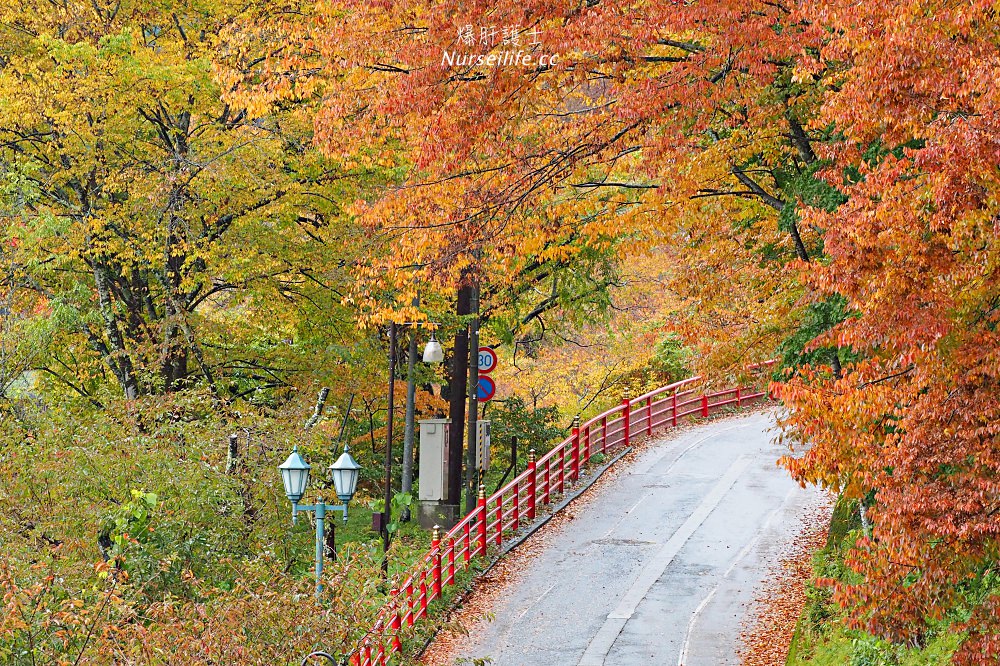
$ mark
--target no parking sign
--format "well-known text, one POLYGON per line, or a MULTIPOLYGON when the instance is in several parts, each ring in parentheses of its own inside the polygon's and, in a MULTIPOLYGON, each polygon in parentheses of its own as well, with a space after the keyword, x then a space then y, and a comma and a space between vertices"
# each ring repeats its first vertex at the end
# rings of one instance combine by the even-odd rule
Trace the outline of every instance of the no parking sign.
POLYGON ((489 376, 483 376, 478 378, 477 391, 477 400, 480 402, 484 402, 489 400, 495 395, 496 389, 495 383, 489 376))

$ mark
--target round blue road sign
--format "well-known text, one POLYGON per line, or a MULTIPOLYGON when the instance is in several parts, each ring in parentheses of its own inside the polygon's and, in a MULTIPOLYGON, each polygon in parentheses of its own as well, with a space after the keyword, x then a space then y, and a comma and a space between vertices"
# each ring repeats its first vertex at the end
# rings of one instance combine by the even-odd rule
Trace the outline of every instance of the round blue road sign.
POLYGON ((477 391, 477 401, 484 402, 489 400, 495 395, 496 389, 496 383, 489 377, 485 376, 481 376, 478 378, 477 391))

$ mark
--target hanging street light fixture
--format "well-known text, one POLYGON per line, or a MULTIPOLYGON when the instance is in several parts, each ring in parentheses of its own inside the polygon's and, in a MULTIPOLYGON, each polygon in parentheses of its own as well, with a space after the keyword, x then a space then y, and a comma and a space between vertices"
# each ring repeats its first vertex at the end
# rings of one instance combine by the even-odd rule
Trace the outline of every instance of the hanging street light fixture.
POLYGON ((432 331, 430 339, 427 343, 424 350, 422 359, 424 363, 439 363, 443 361, 444 355, 442 347, 440 343, 436 338, 435 334, 432 331))

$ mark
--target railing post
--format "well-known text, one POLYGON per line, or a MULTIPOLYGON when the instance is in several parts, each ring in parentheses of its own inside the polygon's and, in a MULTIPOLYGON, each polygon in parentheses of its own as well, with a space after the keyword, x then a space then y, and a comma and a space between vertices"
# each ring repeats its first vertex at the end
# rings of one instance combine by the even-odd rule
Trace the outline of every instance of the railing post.
POLYGON ((537 473, 535 455, 535 449, 530 449, 528 455, 528 468, 529 472, 528 477, 527 516, 528 520, 534 520, 536 516, 536 502, 537 480, 537 473))
MULTIPOLYGON (((391 652, 397 652, 401 651, 401 642, 400 633, 402 625, 398 605, 393 610, 390 621, 390 629, 392 634, 391 639, 391 652)), ((390 590, 390 597, 394 598, 398 597, 399 591, 397 587, 390 590)))
POLYGON ((487 517, 485 491, 485 485, 481 482, 479 486, 479 490, 477 507, 478 521, 477 527, 478 545, 479 552, 484 559, 487 555, 486 532, 486 525, 487 517))
POLYGON ((647 435, 651 436, 653 431, 653 419, 652 400, 652 396, 648 396, 646 399, 647 415, 647 435))
POLYGON ((465 548, 463 558, 467 569, 472 556, 471 525, 469 521, 465 521, 463 527, 463 536, 465 548))
POLYGON ((672 426, 676 427, 678 425, 677 412, 677 391, 676 388, 672 396, 672 426))
POLYGON ((427 615, 428 599, 426 577, 426 569, 422 569, 420 575, 420 583, 419 587, 420 599, 420 609, 418 619, 427 615))
POLYGON ((736 389, 736 401, 737 407, 741 407, 741 391, 739 386, 737 386, 736 389))
POLYGON ((630 394, 628 387, 625 387, 623 394, 623 400, 622 404, 624 433, 624 437, 623 446, 627 447, 630 443, 630 431, 631 427, 630 420, 631 411, 630 394))
POLYGON ((708 417, 709 413, 708 396, 704 394, 701 399, 701 417, 708 417))
POLYGON ((406 597, 407 609, 405 616, 407 626, 413 626, 414 622, 414 611, 413 588, 412 576, 408 581, 404 589, 404 593, 406 597))
POLYGON ((520 483, 517 483, 514 488, 512 500, 512 525, 514 532, 520 529, 520 483))
POLYGON ((497 546, 502 545, 502 534, 504 526, 503 523, 503 492, 497 498, 496 516, 497 522, 495 542, 497 546))
POLYGON ((442 593, 442 561, 440 531, 440 526, 434 525, 432 535, 432 547, 433 555, 432 560, 433 564, 432 587, 432 593, 435 598, 440 597, 442 593))
POLYGON ((602 423, 601 427, 602 431, 602 445, 601 452, 602 454, 606 453, 607 447, 607 417, 606 415, 602 417, 602 423))
POLYGON ((591 426, 589 425, 581 429, 582 445, 581 443, 582 455, 582 463, 585 467, 589 462, 591 457, 591 426))
POLYGON ((456 585, 455 574, 455 541, 453 537, 450 537, 448 541, 448 556, 447 560, 448 564, 448 584, 452 585, 456 585))
POLYGON ((581 459, 580 450, 580 418, 578 414, 574 418, 572 430, 571 468, 571 478, 574 482, 579 479, 580 459, 581 459))
POLYGON ((557 473, 557 487, 556 491, 558 494, 562 494, 564 490, 565 476, 565 445, 559 445, 559 463, 557 473))
POLYGON ((544 476, 544 484, 543 503, 547 505, 551 502, 551 457, 546 458, 544 476))

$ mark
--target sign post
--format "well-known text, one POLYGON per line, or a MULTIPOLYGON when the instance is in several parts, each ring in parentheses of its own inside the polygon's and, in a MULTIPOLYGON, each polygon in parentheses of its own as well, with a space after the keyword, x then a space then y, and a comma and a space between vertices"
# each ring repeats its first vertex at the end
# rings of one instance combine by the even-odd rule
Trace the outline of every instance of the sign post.
POLYGON ((496 385, 494 380, 487 375, 493 371, 497 366, 498 362, 498 357, 495 351, 491 347, 485 346, 481 346, 478 350, 478 369, 477 400, 480 402, 486 402, 493 398, 496 392, 496 385))

